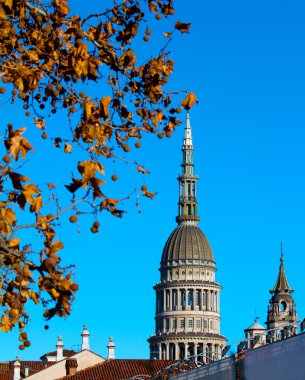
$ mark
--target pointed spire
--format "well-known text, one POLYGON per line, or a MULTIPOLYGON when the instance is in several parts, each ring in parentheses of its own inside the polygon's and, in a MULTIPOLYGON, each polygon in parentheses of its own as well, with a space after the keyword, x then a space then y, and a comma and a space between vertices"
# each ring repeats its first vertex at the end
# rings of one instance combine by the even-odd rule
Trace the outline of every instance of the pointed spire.
POLYGON ((282 243, 281 241, 281 251, 280 264, 278 276, 275 284, 272 290, 270 290, 270 293, 292 293, 293 291, 290 287, 286 277, 284 266, 284 257, 282 243))
POLYGON ((194 152, 192 137, 190 118, 189 114, 187 114, 183 140, 182 151, 183 157, 181 166, 182 168, 182 174, 178 176, 179 186, 179 190, 178 215, 176 221, 180 224, 187 221, 190 222, 198 223, 199 219, 197 215, 197 208, 196 187, 198 176, 193 174, 194 169, 193 156, 193 150, 194 152))
POLYGON ((191 147, 193 146, 192 137, 190 121, 190 116, 188 112, 187 114, 186 121, 186 125, 184 131, 183 147, 187 147, 185 146, 191 147))

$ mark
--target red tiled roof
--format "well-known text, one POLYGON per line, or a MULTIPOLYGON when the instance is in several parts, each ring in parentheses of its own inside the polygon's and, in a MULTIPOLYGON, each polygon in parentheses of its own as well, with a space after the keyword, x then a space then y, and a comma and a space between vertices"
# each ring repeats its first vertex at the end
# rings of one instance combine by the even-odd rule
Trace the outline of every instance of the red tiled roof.
MULTIPOLYGON (((24 373, 25 367, 29 367, 29 375, 31 375, 40 371, 55 364, 57 362, 52 362, 32 361, 20 361, 21 368, 20 369, 22 379, 24 377, 24 373)), ((14 361, 4 362, 0 362, 0 380, 13 380, 14 366, 15 359, 14 361)))
MULTIPOLYGON (((69 357, 77 353, 77 352, 73 350, 63 349, 63 356, 65 357, 69 357)), ((52 356, 56 357, 57 355, 57 351, 51 351, 53 352, 46 353, 39 358, 41 359, 47 356, 52 356)))
POLYGON ((109 360, 78 372, 74 375, 65 376, 57 380, 124 380, 140 374, 151 375, 172 364, 177 362, 176 361, 166 360, 151 360, 129 359, 112 359, 114 360, 109 360))

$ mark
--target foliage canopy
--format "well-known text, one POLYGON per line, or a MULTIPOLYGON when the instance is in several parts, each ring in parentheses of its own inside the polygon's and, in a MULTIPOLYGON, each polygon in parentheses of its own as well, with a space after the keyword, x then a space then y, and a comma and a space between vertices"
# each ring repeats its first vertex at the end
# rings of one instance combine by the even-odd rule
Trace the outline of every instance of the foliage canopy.
MULTIPOLYGON (((6 105, 28 116, 28 127, 41 129, 41 139, 51 139, 55 148, 62 150, 63 154, 85 154, 86 159, 79 161, 75 169, 77 173, 65 187, 71 194, 71 203, 64 208, 54 190, 58 184, 52 177, 46 185, 33 183, 25 173, 27 160, 33 159, 31 152, 34 148, 27 138, 27 129, 9 124, 2 133, 3 151, 0 166, 0 299, 2 306, 0 329, 6 333, 17 325, 20 331, 20 349, 30 345, 25 328, 30 319, 26 307, 29 300, 44 307, 44 318, 48 320, 55 316, 65 317, 71 312, 71 305, 78 287, 71 277, 73 270, 72 266, 62 268, 59 253, 63 247, 57 236, 56 227, 62 214, 71 210, 70 222, 74 224, 84 211, 96 214, 107 211, 120 218, 124 211, 117 208, 121 201, 105 194, 103 188, 107 178, 117 181, 117 175, 105 175, 105 160, 116 158, 126 160, 124 154, 129 152, 133 140, 138 149, 141 145, 140 141, 145 134, 154 134, 161 138, 170 137, 175 127, 181 123, 178 116, 182 108, 189 110, 197 100, 193 93, 187 93, 181 101, 179 92, 169 92, 167 83, 174 69, 174 62, 170 57, 167 47, 175 32, 164 32, 165 44, 156 57, 146 57, 143 63, 138 62, 139 37, 148 43, 152 36, 144 14, 152 13, 157 21, 174 15, 173 0, 123 0, 100 12, 83 17, 70 14, 67 0, 0 0, 0 95, 6 105), (48 119, 57 117, 62 110, 66 111, 65 121, 61 117, 62 134, 49 137, 48 119), (25 241, 23 230, 34 229, 42 247, 39 252, 33 250, 32 241, 25 241), (90 88, 100 87, 101 96, 92 95, 90 88), (80 89, 80 82, 89 84, 87 93, 80 89), (54 203, 56 212, 50 213, 49 203, 54 203)), ((172 30, 187 34, 191 24, 174 21, 172 30)), ((142 186, 142 195, 153 199, 154 194, 142 186)), ((96 219, 91 228, 92 233, 98 232, 99 223, 96 219)), ((148 174, 142 165, 136 164, 136 170, 141 173, 148 174)))

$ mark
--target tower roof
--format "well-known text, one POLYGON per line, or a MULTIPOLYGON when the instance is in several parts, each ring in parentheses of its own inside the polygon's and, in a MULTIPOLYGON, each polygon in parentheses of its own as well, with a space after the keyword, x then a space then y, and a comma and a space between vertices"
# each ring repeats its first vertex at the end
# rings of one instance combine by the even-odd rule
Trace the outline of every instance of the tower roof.
POLYGON ((208 261, 214 263, 214 256, 212 250, 208 241, 206 237, 199 227, 197 226, 195 222, 183 222, 174 230, 168 239, 164 247, 162 255, 161 263, 165 264, 169 262, 185 260, 201 260, 208 261))
POLYGON ((286 277, 284 266, 284 258, 282 250, 282 243, 281 245, 281 251, 280 264, 278 276, 276 282, 274 286, 270 291, 270 293, 292 293, 293 291, 290 287, 286 277))

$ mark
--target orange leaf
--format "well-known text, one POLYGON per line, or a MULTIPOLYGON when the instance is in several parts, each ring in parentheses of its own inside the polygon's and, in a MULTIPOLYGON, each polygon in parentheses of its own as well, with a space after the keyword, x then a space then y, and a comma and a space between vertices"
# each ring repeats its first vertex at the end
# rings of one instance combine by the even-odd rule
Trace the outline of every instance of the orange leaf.
POLYGON ((39 119, 37 118, 33 118, 33 120, 38 129, 44 130, 46 128, 44 118, 39 119))
POLYGON ((189 33, 189 29, 191 25, 190 23, 183 23, 179 20, 178 20, 175 25, 175 29, 179 30, 182 33, 189 33))
POLYGON ((144 174, 150 174, 150 172, 146 170, 142 167, 139 165, 137 168, 137 172, 140 172, 144 174))
POLYGON ((195 102, 198 103, 198 101, 194 93, 192 92, 190 93, 189 93, 181 103, 181 106, 185 108, 186 110, 190 110, 190 108, 192 108, 195 102))
POLYGON ((99 104, 99 108, 101 115, 102 118, 107 119, 110 115, 108 108, 109 105, 112 99, 110 96, 106 96, 101 99, 99 104))
POLYGON ((67 153, 71 153, 71 152, 73 148, 73 146, 67 143, 66 143, 64 147, 64 152, 67 153))

